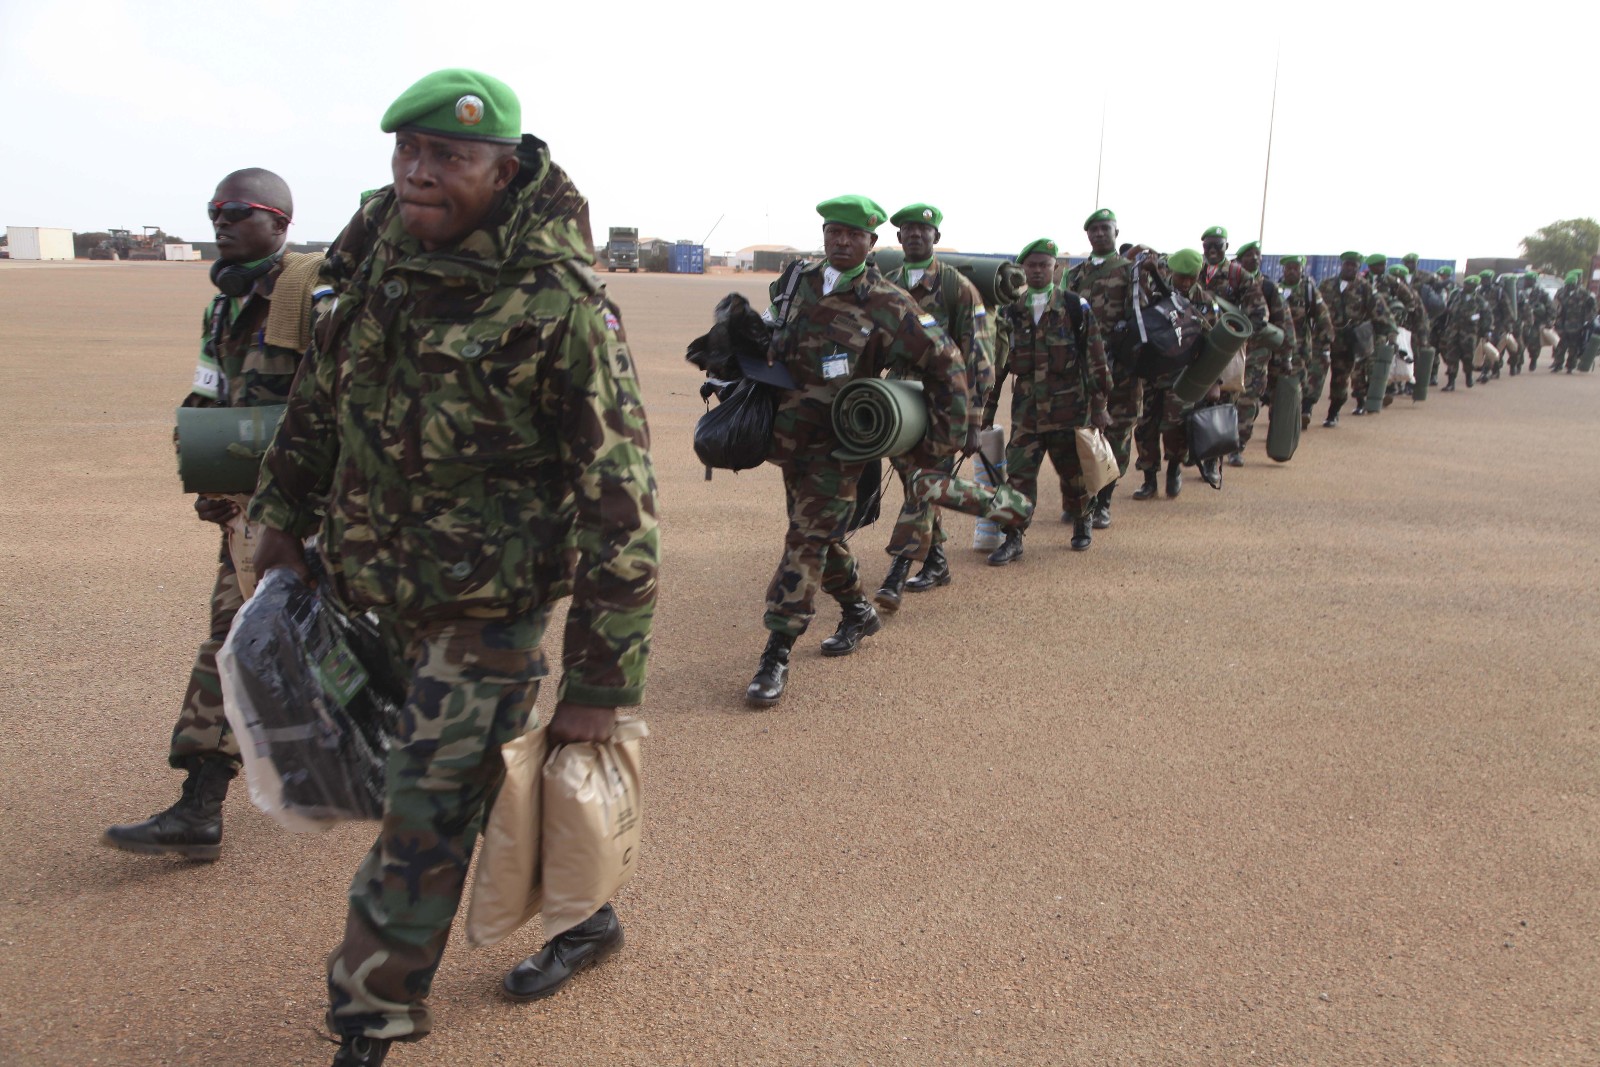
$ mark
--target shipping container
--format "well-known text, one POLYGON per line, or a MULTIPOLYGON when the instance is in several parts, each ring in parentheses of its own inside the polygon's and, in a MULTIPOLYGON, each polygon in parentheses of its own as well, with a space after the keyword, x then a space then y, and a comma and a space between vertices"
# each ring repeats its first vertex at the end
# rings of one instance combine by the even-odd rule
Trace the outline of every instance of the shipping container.
POLYGON ((7 226, 7 235, 10 258, 17 260, 72 260, 75 256, 73 233, 70 229, 41 227, 15 227, 7 226))
POLYGON ((704 274, 704 248, 697 244, 680 242, 672 246, 669 255, 668 272, 678 274, 704 274))
POLYGON ((189 243, 169 243, 164 245, 165 257, 167 261, 197 261, 201 259, 201 253, 189 243))

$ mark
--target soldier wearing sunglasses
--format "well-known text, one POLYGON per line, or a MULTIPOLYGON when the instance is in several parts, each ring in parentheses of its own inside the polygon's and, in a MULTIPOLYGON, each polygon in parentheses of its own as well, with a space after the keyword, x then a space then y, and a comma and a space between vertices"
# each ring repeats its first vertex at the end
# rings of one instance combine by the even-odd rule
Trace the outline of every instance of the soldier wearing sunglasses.
MULTIPOLYGON (((199 360, 186 406, 246 407, 284 403, 310 334, 308 290, 313 286, 321 257, 283 251, 294 206, 287 183, 270 171, 254 168, 231 173, 220 182, 207 206, 219 254, 210 276, 219 290, 203 313, 199 360)), ((242 499, 200 495, 193 504, 199 519, 224 527, 210 609, 210 632, 199 648, 169 748, 168 765, 188 773, 177 803, 143 822, 112 826, 103 833, 101 844, 131 852, 175 854, 191 860, 215 860, 220 854, 222 807, 229 783, 241 767, 239 747, 225 719, 216 657, 246 596, 228 546, 227 527, 241 512, 242 499)))

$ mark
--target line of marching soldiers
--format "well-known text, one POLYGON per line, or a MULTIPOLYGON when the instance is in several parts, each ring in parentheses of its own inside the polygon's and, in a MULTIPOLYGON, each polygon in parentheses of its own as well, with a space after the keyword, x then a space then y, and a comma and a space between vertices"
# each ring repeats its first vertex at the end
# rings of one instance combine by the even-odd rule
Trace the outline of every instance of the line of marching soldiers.
POLYGON ((1464 370, 1468 386, 1534 366, 1544 343, 1556 344, 1555 369, 1578 367, 1595 314, 1595 301, 1573 272, 1553 302, 1532 274, 1495 280, 1490 272, 1456 283, 1452 268, 1423 271, 1415 254, 1390 267, 1384 254, 1343 253, 1339 274, 1315 284, 1300 256, 1283 256, 1281 280, 1263 276, 1259 242, 1245 243, 1230 260, 1228 232, 1218 225, 1203 231, 1199 248, 1165 254, 1119 242, 1118 219, 1110 209, 1095 210, 1083 223, 1092 254, 1063 273, 1057 243, 1045 237, 1028 243, 1015 259, 1027 286, 986 303, 975 283, 935 253, 944 216, 933 204, 913 203, 890 216, 869 198, 851 195, 822 202, 824 259, 798 265, 771 286, 769 365, 782 362, 793 382, 776 401, 769 461, 783 469, 789 524, 783 555, 768 590, 764 620, 769 639, 745 696, 753 707, 773 706, 785 693, 793 647, 813 619, 818 590, 840 603, 842 620, 821 646, 823 656, 849 655, 901 607, 905 593, 930 591, 952 581, 938 509, 971 513, 1000 530, 988 563, 998 567, 1018 560, 1038 501, 1038 480, 1045 456, 1056 469, 1073 550, 1088 550, 1094 531, 1110 527, 1112 494, 1131 466, 1143 476, 1133 499, 1156 498, 1164 462, 1166 497, 1179 496, 1186 464, 1220 489, 1223 463, 1240 467, 1264 404, 1287 375, 1298 387, 1298 419, 1274 412, 1299 438, 1326 389, 1325 427, 1335 427, 1353 395, 1353 415, 1377 414, 1396 396, 1436 384, 1438 347, 1450 392, 1464 370), (870 600, 847 540, 861 521, 864 464, 843 458, 829 418, 831 399, 852 379, 882 376, 920 381, 928 411, 928 434, 913 450, 892 460, 905 492, 889 546, 891 569, 870 600), (1162 333, 1211 331, 1228 318, 1250 340, 1200 399, 1182 364, 1148 359, 1162 333), (1237 412, 1237 445, 1196 461, 1189 416, 1228 407, 1237 412), (1004 379, 1011 378, 1010 433, 1002 473, 988 454, 1004 379), (884 221, 896 225, 903 258, 880 273, 871 254, 884 221), (1103 437, 1102 478, 1086 484, 1084 467, 1097 458, 1082 442, 1103 437), (1416 356, 1421 379, 1410 361, 1376 362, 1372 352, 1394 353, 1396 342, 1416 356), (994 478, 962 478, 959 464, 976 454, 994 478))

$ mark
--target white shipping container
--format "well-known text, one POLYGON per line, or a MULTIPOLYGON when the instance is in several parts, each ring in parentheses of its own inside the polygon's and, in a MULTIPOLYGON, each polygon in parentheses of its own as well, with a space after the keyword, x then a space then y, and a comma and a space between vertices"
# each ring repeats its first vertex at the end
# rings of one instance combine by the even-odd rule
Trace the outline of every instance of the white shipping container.
POLYGON ((201 254, 188 243, 169 243, 164 245, 165 257, 167 261, 196 261, 201 259, 201 254))
POLYGON ((7 234, 10 257, 17 260, 72 260, 75 256, 72 230, 64 228, 32 227, 15 227, 7 226, 7 234))

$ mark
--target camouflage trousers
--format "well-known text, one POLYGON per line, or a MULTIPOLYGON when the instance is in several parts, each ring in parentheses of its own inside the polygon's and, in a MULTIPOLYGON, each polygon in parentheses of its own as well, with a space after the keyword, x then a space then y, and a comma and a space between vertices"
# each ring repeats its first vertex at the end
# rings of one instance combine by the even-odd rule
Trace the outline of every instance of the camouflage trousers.
POLYGON ((1030 514, 1017 523, 1000 523, 1007 529, 1026 529, 1031 520, 1031 511, 1036 509, 1038 498, 1038 477, 1046 454, 1055 468, 1060 484, 1064 511, 1076 519, 1088 514, 1090 497, 1086 490, 1074 430, 1067 429, 1058 431, 1036 432, 1014 430, 1006 448, 1007 485, 1028 501, 1030 514))
POLYGON ((904 494, 903 502, 887 550, 888 554, 920 562, 926 560, 932 547, 944 545, 946 538, 939 516, 939 508, 926 500, 919 500, 914 492, 913 481, 920 475, 936 473, 948 476, 952 474, 954 467, 954 458, 947 458, 930 467, 918 467, 908 456, 892 457, 891 462, 900 479, 904 494))
POLYGON ((1469 383, 1472 375, 1472 361, 1478 338, 1471 336, 1452 336, 1447 338, 1444 346, 1440 354, 1445 363, 1449 381, 1454 381, 1460 369, 1466 368, 1469 383))
POLYGON ((470 860, 491 796, 505 773, 499 748, 523 733, 547 664, 539 647, 548 617, 547 609, 517 620, 459 619, 416 628, 396 627, 409 671, 409 684, 396 739, 387 759, 385 811, 377 840, 360 865, 349 888, 344 940, 327 956, 328 1026, 333 1033, 389 1038, 417 1038, 429 1032, 432 1020, 426 1001, 459 905, 470 860))
POLYGON ((1104 434, 1117 460, 1120 476, 1126 476, 1132 456, 1134 432, 1142 412, 1143 381, 1130 371, 1114 385, 1107 398, 1107 407, 1110 423, 1104 434))
POLYGON ((1560 339, 1554 350, 1552 361, 1552 370, 1563 366, 1569 370, 1575 369, 1584 347, 1584 333, 1580 330, 1559 330, 1558 335, 1560 339))
POLYGON ((169 766, 185 770, 195 758, 217 756, 227 759, 237 771, 241 765, 239 745, 225 718, 216 656, 225 642, 233 621, 244 601, 224 533, 218 568, 210 602, 210 634, 200 645, 193 665, 178 719, 173 729, 169 751, 169 766))
POLYGON ((1254 426, 1262 407, 1262 399, 1267 387, 1269 363, 1276 363, 1268 349, 1255 349, 1248 352, 1246 357, 1245 390, 1232 398, 1237 410, 1240 446, 1241 452, 1251 438, 1254 426))
POLYGON ((1009 483, 990 488, 970 479, 964 479, 938 468, 921 468, 914 472, 910 482, 911 499, 931 505, 936 504, 959 512, 994 521, 1003 528, 1020 528, 1026 526, 1033 511, 1033 501, 1009 483))
POLYGON ((1524 325, 1520 336, 1525 350, 1524 354, 1528 361, 1530 369, 1534 367, 1541 352, 1542 339, 1539 325, 1530 323, 1524 325))
POLYGON ((1142 411, 1135 428, 1135 441, 1137 448, 1137 469, 1141 471, 1158 471, 1161 467, 1163 450, 1168 461, 1181 463, 1186 459, 1188 448, 1187 433, 1184 421, 1185 407, 1170 387, 1146 381, 1142 382, 1142 411))
POLYGON ((865 599, 857 565, 846 541, 862 464, 843 466, 824 454, 796 456, 782 467, 789 523, 784 552, 767 592, 764 625, 769 631, 798 636, 805 632, 815 614, 814 602, 818 588, 842 604, 865 599))
POLYGON ((1353 374, 1359 361, 1361 377, 1365 378, 1365 360, 1357 360, 1354 353, 1336 346, 1331 352, 1330 369, 1328 382, 1329 410, 1330 415, 1336 414, 1348 400, 1351 392, 1353 374))
POLYGON ((1302 380, 1302 411, 1309 414, 1320 399, 1329 374, 1330 364, 1329 356, 1316 349, 1306 353, 1303 363, 1302 380))

